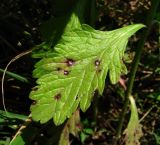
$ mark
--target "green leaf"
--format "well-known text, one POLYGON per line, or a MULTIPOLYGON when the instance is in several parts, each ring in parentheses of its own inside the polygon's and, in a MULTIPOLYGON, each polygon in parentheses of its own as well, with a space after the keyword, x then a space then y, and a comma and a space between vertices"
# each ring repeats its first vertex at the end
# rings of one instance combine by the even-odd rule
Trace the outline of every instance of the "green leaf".
POLYGON ((92 128, 87 128, 83 129, 83 133, 84 132, 87 134, 92 135, 94 132, 92 128))
MULTIPOLYGON (((41 58, 45 57, 45 52, 47 51, 51 53, 54 49, 55 44, 58 42, 61 37, 61 35, 68 31, 72 30, 73 29, 77 29, 77 28, 81 29, 81 22, 83 22, 84 12, 86 8, 86 4, 88 0, 78 0, 74 8, 68 8, 72 10, 67 10, 64 14, 54 18, 52 18, 45 22, 41 25, 41 31, 43 38, 44 36, 45 43, 44 41, 41 45, 34 47, 37 48, 33 51, 32 56, 35 58, 41 58), (38 48, 40 49, 37 49, 38 48)), ((63 7, 62 3, 64 2, 62 1, 61 0, 61 5, 59 6, 63 7)), ((65 9, 63 8, 58 8, 63 11, 65 9)), ((57 2, 59 2, 58 0, 57 2)), ((60 13, 62 13, 61 11, 60 13)), ((66 9, 66 6, 65 7, 66 9)))
POLYGON ((154 136, 156 140, 156 144, 159 145, 160 143, 160 135, 155 133, 153 133, 154 136))
MULTIPOLYGON (((9 119, 17 120, 16 119, 22 120, 26 120, 27 118, 27 116, 20 114, 13 113, 9 112, 6 113, 5 111, 1 110, 0 111, 0 117, 1 115, 0 121, 2 118, 2 120, 6 119, 10 120, 9 119), (4 118, 5 119, 3 119, 3 118, 4 118)), ((1 121, 0 122, 1 124, 1 121)))
POLYGON ((85 141, 89 136, 90 135, 83 133, 85 132, 81 132, 80 135, 80 140, 83 145, 85 141))
POLYGON ((129 99, 130 99, 131 116, 127 127, 127 128, 124 132, 125 136, 124 140, 126 144, 127 145, 140 145, 139 139, 141 138, 143 134, 142 132, 142 128, 140 124, 139 125, 138 113, 134 98, 131 95, 129 99))
POLYGON ((155 93, 148 94, 147 97, 150 98, 154 99, 158 101, 160 101, 160 92, 153 92, 155 93))
POLYGON ((121 73, 125 72, 124 67, 125 69, 122 59, 128 40, 128 38, 141 28, 145 26, 141 24, 135 24, 126 27, 111 31, 106 32, 95 30, 87 25, 82 25, 82 28, 73 29, 64 33, 59 43, 55 46, 54 51, 52 50, 44 53, 44 57, 35 65, 35 69, 33 73, 34 77, 38 78, 37 83, 37 90, 32 91, 30 94, 30 99, 35 100, 35 104, 31 106, 32 116, 35 121, 40 121, 42 124, 53 118, 55 124, 58 125, 62 124, 66 119, 70 117, 73 112, 80 106, 81 110, 85 112, 91 104, 91 101, 95 91, 98 90, 101 95, 104 88, 106 75, 109 71, 109 76, 112 84, 115 84, 119 80, 121 73))
POLYGON ((57 19, 51 19, 45 23, 43 27, 45 27, 43 31, 44 31, 43 34, 46 38, 46 41, 37 47, 40 48, 44 48, 42 49, 37 49, 37 48, 33 51, 32 56, 35 58, 41 58, 45 57, 46 53, 45 55, 46 50, 48 53, 52 53, 52 52, 54 49, 54 47, 53 47, 59 40, 62 34, 64 34, 72 29, 76 29, 77 28, 81 29, 81 26, 80 21, 77 15, 73 12, 72 14, 67 14, 66 16, 55 18, 57 19), (52 26, 52 30, 51 28, 52 26))
POLYGON ((80 132, 81 128, 80 119, 79 110, 76 110, 71 117, 67 122, 64 127, 61 134, 60 138, 59 143, 58 145, 70 145, 69 135, 72 134, 74 136, 78 137, 78 133, 80 132))

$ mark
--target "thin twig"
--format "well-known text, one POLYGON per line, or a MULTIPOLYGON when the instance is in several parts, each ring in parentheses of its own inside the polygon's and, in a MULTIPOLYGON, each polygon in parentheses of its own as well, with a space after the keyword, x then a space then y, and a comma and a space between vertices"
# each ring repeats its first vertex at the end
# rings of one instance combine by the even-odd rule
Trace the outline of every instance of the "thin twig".
POLYGON ((155 106, 152 106, 141 118, 140 120, 139 118, 139 124, 143 119, 144 121, 144 119, 152 110, 155 106))
POLYGON ((20 133, 21 135, 22 130, 28 126, 32 121, 31 116, 31 114, 30 114, 27 119, 26 119, 24 123, 18 130, 14 136, 9 144, 9 145, 13 144, 12 143, 16 138, 20 133))
POLYGON ((22 53, 16 56, 11 60, 10 61, 6 66, 3 73, 2 80, 1 88, 2 92, 2 102, 4 110, 6 113, 6 115, 8 115, 7 112, 8 112, 5 105, 5 101, 4 97, 5 99, 4 94, 4 81, 6 72, 10 64, 12 63, 21 57, 26 55, 32 52, 32 50, 28 50, 28 51, 22 53))

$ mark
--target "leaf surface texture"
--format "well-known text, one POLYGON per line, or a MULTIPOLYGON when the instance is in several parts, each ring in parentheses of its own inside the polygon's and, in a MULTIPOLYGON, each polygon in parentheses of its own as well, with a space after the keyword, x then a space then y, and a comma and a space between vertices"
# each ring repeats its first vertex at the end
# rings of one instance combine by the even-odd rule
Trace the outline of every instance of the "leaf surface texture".
POLYGON ((126 69, 124 64, 122 60, 124 53, 128 40, 128 38, 141 28, 144 27, 142 24, 134 24, 126 27, 111 31, 107 31, 107 32, 96 30, 87 25, 83 25, 77 28, 68 30, 63 34, 60 40, 54 48, 49 51, 45 52, 41 56, 41 60, 35 65, 35 69, 32 75, 36 78, 38 78, 37 83, 37 89, 32 91, 30 94, 30 99, 35 100, 35 104, 31 106, 32 118, 36 121, 40 121, 42 124, 53 118, 55 124, 58 125, 62 124, 66 119, 70 117, 79 105, 82 111, 86 111, 90 105, 95 92, 97 91, 102 94, 105 84, 105 79, 108 73, 112 84, 114 84, 119 80, 121 73, 126 73, 126 69))

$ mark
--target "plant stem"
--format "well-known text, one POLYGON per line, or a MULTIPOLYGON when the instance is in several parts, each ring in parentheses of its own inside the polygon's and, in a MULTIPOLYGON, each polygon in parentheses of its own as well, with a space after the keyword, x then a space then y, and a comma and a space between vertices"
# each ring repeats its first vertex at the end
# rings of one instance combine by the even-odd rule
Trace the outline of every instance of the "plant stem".
POLYGON ((118 126, 115 140, 114 141, 114 145, 117 145, 117 143, 121 135, 122 129, 123 124, 128 107, 129 101, 129 96, 131 95, 133 86, 136 73, 141 56, 142 50, 144 46, 144 44, 146 40, 149 33, 149 31, 151 27, 152 21, 154 17, 156 10, 159 4, 160 0, 152 0, 152 3, 150 11, 147 16, 146 22, 145 23, 147 27, 147 29, 143 29, 143 31, 141 35, 142 38, 140 40, 138 44, 138 45, 134 59, 132 65, 129 77, 129 79, 126 92, 125 96, 124 105, 122 109, 122 111, 120 117, 118 126))
POLYGON ((91 7, 90 5, 90 25, 93 27, 95 27, 96 15, 96 1, 95 0, 91 0, 90 3, 91 7))

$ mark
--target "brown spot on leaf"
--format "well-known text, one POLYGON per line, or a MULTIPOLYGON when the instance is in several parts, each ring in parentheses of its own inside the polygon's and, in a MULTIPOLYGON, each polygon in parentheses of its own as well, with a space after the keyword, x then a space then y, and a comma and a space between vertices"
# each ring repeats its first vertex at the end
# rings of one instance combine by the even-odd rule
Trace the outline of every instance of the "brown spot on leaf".
POLYGON ((66 61, 67 66, 71 66, 74 65, 75 61, 72 59, 68 58, 66 61))
POLYGON ((82 130, 83 127, 82 127, 81 123, 76 123, 76 127, 80 130, 82 130))
POLYGON ((64 70, 64 75, 68 75, 69 73, 69 71, 68 70, 64 70))
POLYGON ((67 124, 67 127, 70 128, 70 124, 67 124))
POLYGON ((58 94, 54 96, 55 101, 56 100, 59 100, 61 98, 61 94, 58 94))
POLYGON ((99 73, 101 72, 101 68, 100 67, 101 61, 98 59, 96 59, 94 63, 96 67, 96 72, 99 73))
POLYGON ((99 68, 97 72, 99 73, 103 70, 100 69, 99 68))
POLYGON ((79 96, 77 96, 79 95, 75 96, 75 100, 78 100, 79 96))
POLYGON ((95 60, 95 66, 97 66, 97 68, 100 64, 100 60, 96 59, 98 60, 95 60))
POLYGON ((57 69, 57 71, 61 71, 62 70, 59 66, 57 69))
POLYGON ((37 103, 38 102, 34 101, 33 100, 32 105, 36 105, 37 103))

